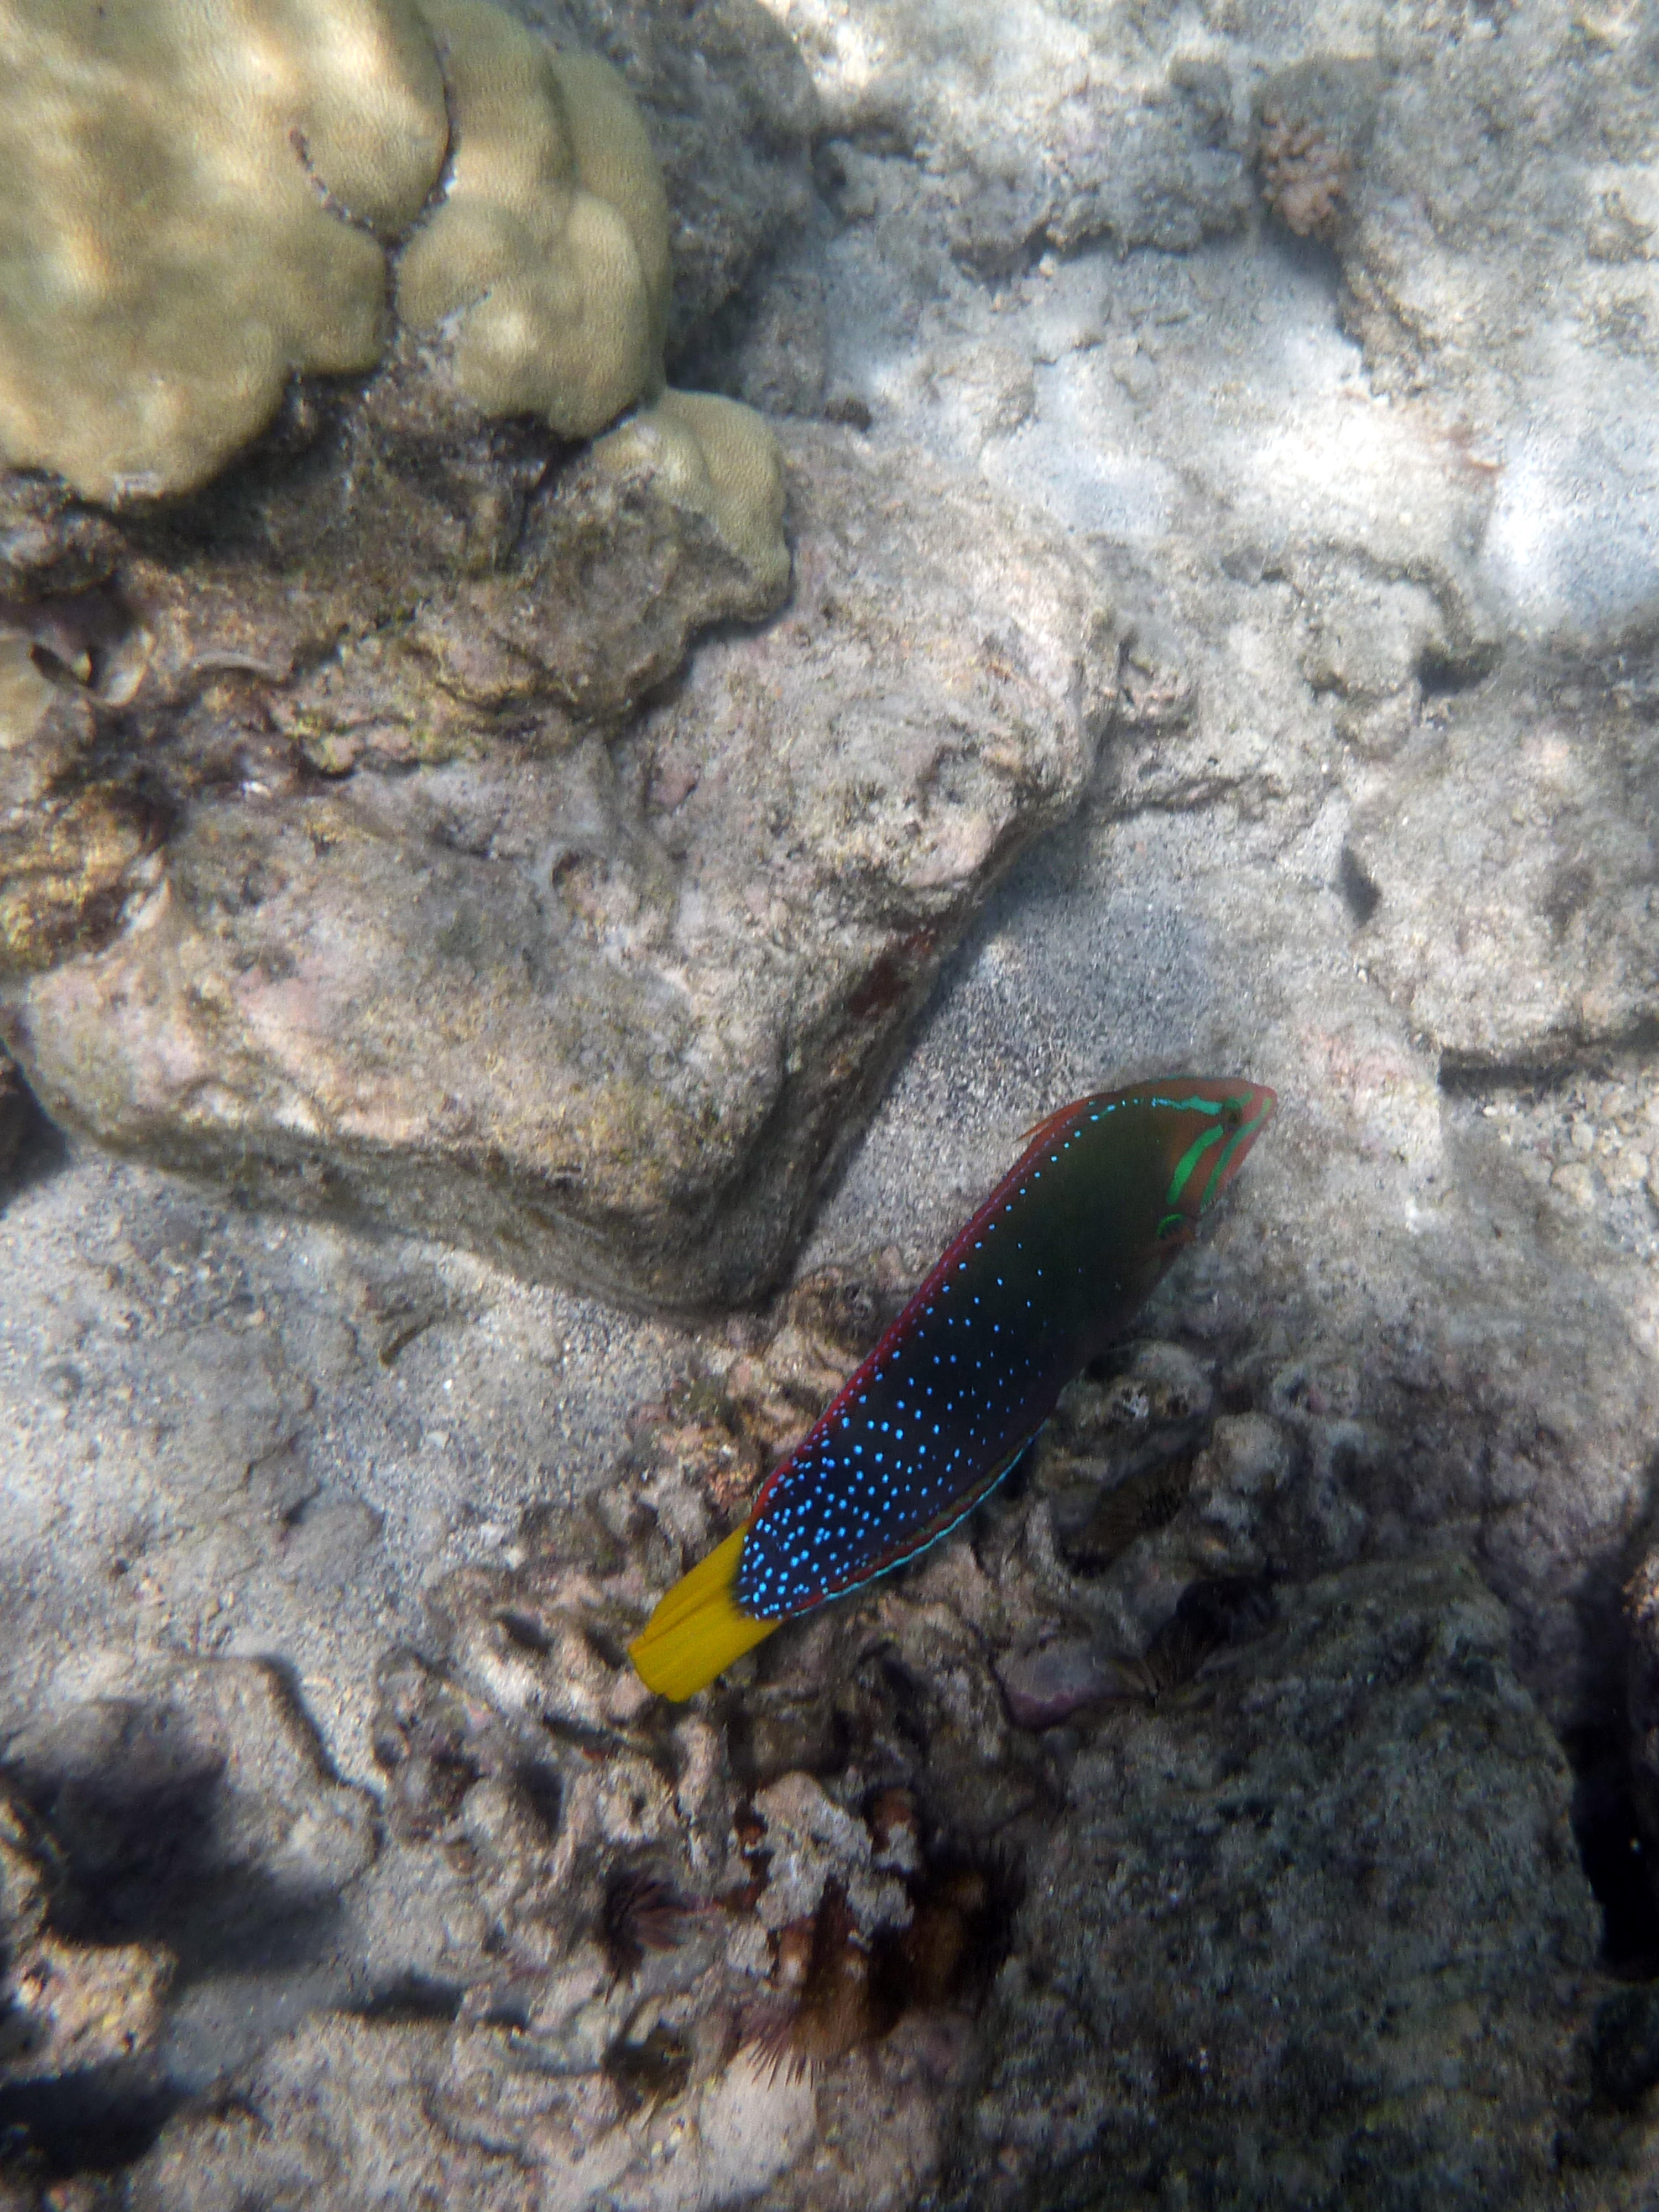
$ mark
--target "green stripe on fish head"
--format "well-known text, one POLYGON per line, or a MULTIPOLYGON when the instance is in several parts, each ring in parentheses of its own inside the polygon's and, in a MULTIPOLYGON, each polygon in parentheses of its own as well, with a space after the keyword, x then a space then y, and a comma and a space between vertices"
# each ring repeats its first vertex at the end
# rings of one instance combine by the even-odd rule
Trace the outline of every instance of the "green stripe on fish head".
POLYGON ((1276 1096, 1267 1087, 1242 1082, 1236 1084, 1198 1083, 1170 1085, 1151 1102, 1161 1117, 1169 1176, 1158 1233, 1160 1242, 1173 1241, 1195 1226, 1237 1173, 1254 1143, 1276 1111, 1276 1096))

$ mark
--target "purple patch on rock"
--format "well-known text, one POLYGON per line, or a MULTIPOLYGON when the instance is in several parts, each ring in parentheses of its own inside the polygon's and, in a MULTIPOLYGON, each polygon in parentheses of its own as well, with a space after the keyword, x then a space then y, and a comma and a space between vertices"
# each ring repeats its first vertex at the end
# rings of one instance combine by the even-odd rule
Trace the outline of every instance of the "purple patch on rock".
POLYGON ((1057 1643, 1006 1661, 997 1669, 1012 1720, 1019 1727, 1036 1731, 1053 1727, 1081 1706, 1112 1693, 1118 1686, 1116 1676, 1085 1642, 1057 1643))

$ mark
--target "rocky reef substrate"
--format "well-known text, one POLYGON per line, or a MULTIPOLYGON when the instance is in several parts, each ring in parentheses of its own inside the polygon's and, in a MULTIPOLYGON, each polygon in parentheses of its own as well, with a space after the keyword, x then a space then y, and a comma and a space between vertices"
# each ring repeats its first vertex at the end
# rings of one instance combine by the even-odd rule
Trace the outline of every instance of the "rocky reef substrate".
POLYGON ((668 374, 766 410, 787 459, 791 586, 764 589, 666 467, 615 467, 520 420, 480 426, 398 341, 352 386, 297 385, 264 446, 186 514, 103 513, 10 479, 0 710, 30 720, 8 823, 6 1002, 22 1071, 0 1085, 3 1948, 0 2127, 7 2205, 571 2205, 1644 2207, 1659 2175, 1659 1707, 1652 1475, 1659 1410, 1659 1062, 1654 1055, 1654 519, 1656 39, 1638 8, 1219 7, 1182 15, 779 4, 560 21, 627 73, 661 161, 674 232, 668 374), (1283 1106, 1225 1212, 1118 1351, 1073 1388, 1019 1480, 916 1569, 775 1638, 687 1709, 647 1700, 623 1651, 656 1595, 732 1521, 1049 1106, 1114 1078, 1175 1062, 1272 1082, 1283 1106))

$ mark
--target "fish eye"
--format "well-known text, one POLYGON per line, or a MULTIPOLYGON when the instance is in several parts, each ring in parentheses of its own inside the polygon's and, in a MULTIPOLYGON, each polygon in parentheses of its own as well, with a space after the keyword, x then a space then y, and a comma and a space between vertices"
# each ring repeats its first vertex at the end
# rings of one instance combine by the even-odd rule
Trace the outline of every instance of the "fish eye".
POLYGON ((1224 1127, 1230 1130, 1237 1129, 1243 1119, 1242 1107, 1237 1100, 1229 1100, 1224 1108, 1223 1118, 1224 1127))

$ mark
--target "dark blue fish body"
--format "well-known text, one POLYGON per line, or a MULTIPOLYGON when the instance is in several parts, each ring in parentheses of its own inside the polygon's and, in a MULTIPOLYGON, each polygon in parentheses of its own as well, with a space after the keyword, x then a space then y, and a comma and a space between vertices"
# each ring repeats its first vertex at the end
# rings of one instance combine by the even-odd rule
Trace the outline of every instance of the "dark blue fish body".
POLYGON ((1079 1099, 1042 1123, 1020 1159, 952 1243, 830 1408, 763 1487, 747 1522, 671 1591, 631 1650, 650 1686, 683 1698, 781 1623, 911 1559, 957 1523, 1001 1480, 1050 1412, 1063 1385, 1126 1327, 1230 1181, 1275 1108, 1272 1092, 1246 1082, 1183 1078, 1079 1099))

